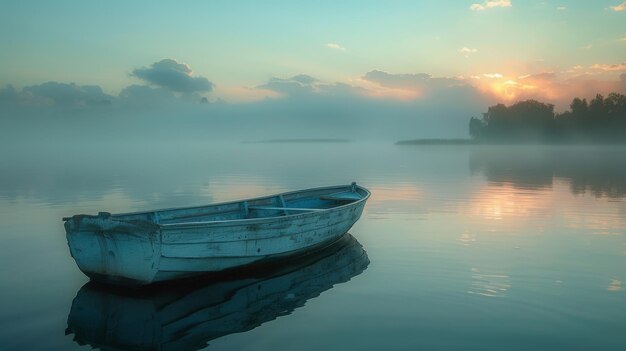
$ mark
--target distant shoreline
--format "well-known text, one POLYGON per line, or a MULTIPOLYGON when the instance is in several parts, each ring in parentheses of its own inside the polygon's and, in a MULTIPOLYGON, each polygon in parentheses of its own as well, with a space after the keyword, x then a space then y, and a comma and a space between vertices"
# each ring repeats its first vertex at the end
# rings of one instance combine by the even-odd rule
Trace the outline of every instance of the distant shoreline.
POLYGON ((474 140, 470 139, 413 139, 411 140, 402 140, 395 143, 395 145, 478 145, 484 143, 479 143, 474 140))
POLYGON ((241 143, 347 143, 351 141, 349 139, 329 138, 298 138, 294 139, 272 139, 268 140, 250 141, 244 141, 241 143))
POLYGON ((411 140, 405 140, 397 141, 394 145, 472 145, 476 145, 478 146, 483 145, 487 146, 492 145, 547 145, 545 146, 554 145, 587 145, 591 146, 616 145, 626 146, 626 140, 622 141, 608 141, 604 142, 592 141, 587 141, 583 140, 579 141, 564 141, 566 140, 549 142, 543 141, 479 141, 471 139, 413 139, 411 140))

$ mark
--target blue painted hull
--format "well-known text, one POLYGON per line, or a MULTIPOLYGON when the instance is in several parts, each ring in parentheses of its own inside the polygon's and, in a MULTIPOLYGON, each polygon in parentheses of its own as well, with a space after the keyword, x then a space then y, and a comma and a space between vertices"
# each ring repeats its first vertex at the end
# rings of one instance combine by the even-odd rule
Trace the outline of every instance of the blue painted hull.
POLYGON ((332 242, 347 232, 360 217, 370 193, 364 188, 354 185, 311 189, 248 200, 198 207, 113 215, 102 213, 96 216, 78 215, 66 219, 65 225, 70 251, 81 271, 93 279, 121 285, 142 285, 192 277, 210 272, 218 272, 271 259, 300 254, 332 242))

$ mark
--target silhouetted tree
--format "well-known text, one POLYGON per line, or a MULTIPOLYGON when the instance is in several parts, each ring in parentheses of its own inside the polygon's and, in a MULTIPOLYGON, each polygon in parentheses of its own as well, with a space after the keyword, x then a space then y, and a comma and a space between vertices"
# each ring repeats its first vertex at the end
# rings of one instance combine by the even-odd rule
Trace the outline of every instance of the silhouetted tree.
POLYGON ((502 104, 491 106, 483 116, 482 120, 472 117, 470 121, 469 130, 473 139, 484 141, 507 141, 514 142, 537 141, 567 141, 576 139, 580 140, 610 142, 626 142, 626 96, 618 93, 611 93, 605 98, 599 94, 588 103, 586 99, 574 98, 570 106, 570 110, 558 114, 554 114, 554 106, 534 100, 529 100, 518 102, 508 107, 502 104))
POLYGON ((484 124, 480 119, 473 117, 470 119, 469 126, 469 132, 471 137, 475 138, 479 138, 484 127, 484 124))
POLYGON ((474 119, 470 121, 470 135, 475 138, 491 140, 506 140, 510 141, 534 139, 543 139, 551 130, 554 117, 554 106, 550 104, 546 104, 533 100, 529 100, 516 103, 508 107, 502 104, 491 106, 483 116, 483 120, 481 121, 474 119))
POLYGON ((571 114, 572 112, 574 118, 583 119, 588 113, 588 105, 586 99, 581 99, 577 97, 576 98, 575 97, 570 105, 571 110, 571 114))

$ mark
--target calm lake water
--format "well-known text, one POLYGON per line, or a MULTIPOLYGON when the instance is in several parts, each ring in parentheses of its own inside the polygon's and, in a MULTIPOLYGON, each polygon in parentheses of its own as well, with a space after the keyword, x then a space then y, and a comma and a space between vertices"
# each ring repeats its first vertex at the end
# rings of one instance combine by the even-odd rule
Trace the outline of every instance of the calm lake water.
POLYGON ((88 350, 92 347, 149 349, 174 338, 182 341, 165 344, 163 349, 272 350, 394 349, 399 350, 625 350, 626 338, 626 149, 611 147, 527 147, 397 146, 380 143, 287 143, 227 144, 166 142, 156 145, 150 143, 42 146, 14 145, 0 149, 0 350, 88 350), (129 295, 91 286, 69 255, 61 217, 78 213, 119 212, 203 204, 311 187, 347 183, 355 180, 373 192, 361 220, 349 231, 355 238, 330 252, 253 277, 154 292, 148 296, 129 295))

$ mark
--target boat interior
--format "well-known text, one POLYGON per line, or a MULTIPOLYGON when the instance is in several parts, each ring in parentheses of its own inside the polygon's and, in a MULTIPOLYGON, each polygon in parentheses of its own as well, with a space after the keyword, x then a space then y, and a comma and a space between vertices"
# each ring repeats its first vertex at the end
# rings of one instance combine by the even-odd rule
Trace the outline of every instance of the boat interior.
POLYGON ((285 216, 302 213, 320 211, 344 205, 358 201, 368 196, 369 192, 365 189, 355 185, 352 185, 306 190, 241 201, 217 204, 198 207, 159 210, 147 212, 112 215, 113 218, 120 220, 149 220, 162 225, 173 224, 221 221, 260 218, 285 216))

